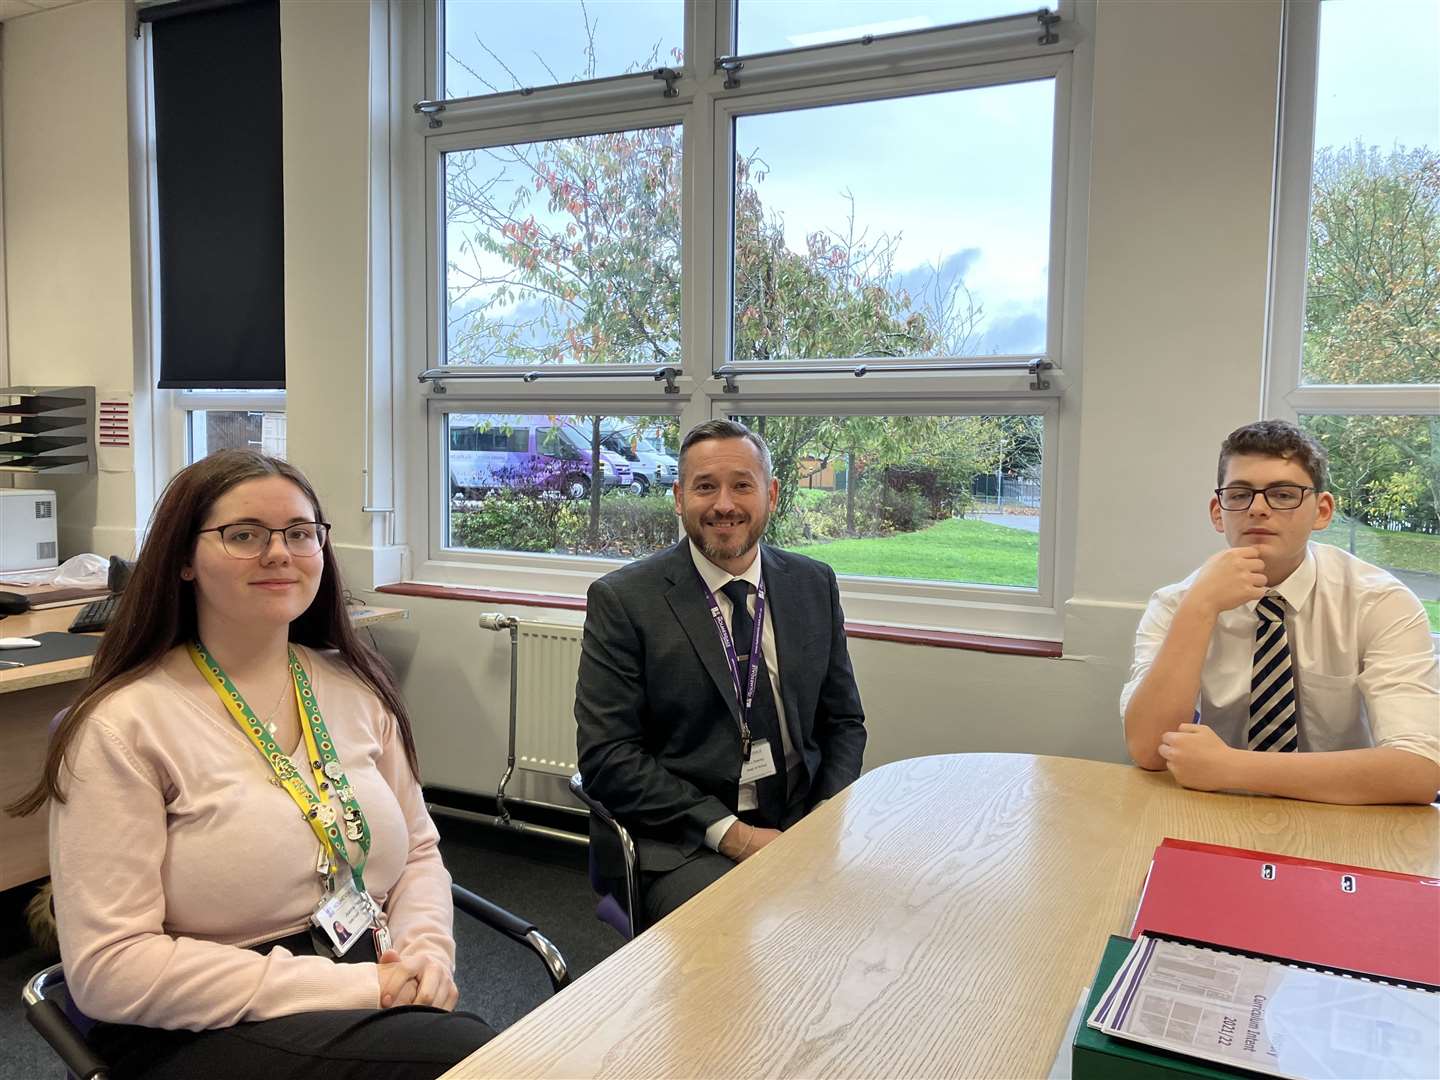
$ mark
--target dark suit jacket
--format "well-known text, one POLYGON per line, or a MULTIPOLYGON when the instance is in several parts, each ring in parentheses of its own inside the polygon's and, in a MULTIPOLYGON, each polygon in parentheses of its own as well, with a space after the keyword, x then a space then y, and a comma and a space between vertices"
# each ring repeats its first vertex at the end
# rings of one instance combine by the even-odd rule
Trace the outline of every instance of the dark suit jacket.
MULTIPOLYGON (((706 827, 735 811, 740 766, 739 705, 687 539, 673 547, 610 573, 590 586, 576 697, 579 763, 585 786, 634 836, 642 868, 653 872, 674 869, 702 849, 706 827)), ((765 546, 761 555, 768 607, 773 622, 781 698, 792 745, 801 753, 808 791, 806 809, 840 791, 859 776, 866 737, 862 708, 847 651, 837 582, 832 568, 806 557, 765 546)), ((592 820, 592 843, 600 872, 615 878, 624 873, 617 844, 605 828, 592 820)))

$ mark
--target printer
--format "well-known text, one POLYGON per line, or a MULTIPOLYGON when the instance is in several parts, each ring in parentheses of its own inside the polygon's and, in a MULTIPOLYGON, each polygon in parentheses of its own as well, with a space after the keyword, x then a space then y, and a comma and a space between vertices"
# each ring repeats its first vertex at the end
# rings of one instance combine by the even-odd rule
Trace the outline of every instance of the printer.
POLYGON ((0 490, 0 572, 49 568, 58 566, 57 503, 55 490, 8 488, 0 490))

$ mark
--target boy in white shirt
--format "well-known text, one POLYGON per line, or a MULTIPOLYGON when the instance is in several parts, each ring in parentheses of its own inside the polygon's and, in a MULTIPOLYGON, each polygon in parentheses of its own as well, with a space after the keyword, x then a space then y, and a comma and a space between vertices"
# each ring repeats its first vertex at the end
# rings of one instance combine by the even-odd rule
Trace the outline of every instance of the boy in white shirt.
POLYGON ((1327 487, 1325 450, 1299 428, 1283 421, 1262 421, 1234 431, 1221 446, 1217 489, 1210 501, 1211 522, 1229 544, 1185 580, 1154 593, 1137 630, 1134 663, 1120 702, 1128 751, 1137 765, 1150 770, 1168 769, 1182 786, 1203 790, 1240 790, 1331 803, 1430 803, 1440 788, 1440 676, 1424 607, 1394 576, 1333 546, 1309 544, 1310 534, 1329 525, 1336 505, 1327 487))

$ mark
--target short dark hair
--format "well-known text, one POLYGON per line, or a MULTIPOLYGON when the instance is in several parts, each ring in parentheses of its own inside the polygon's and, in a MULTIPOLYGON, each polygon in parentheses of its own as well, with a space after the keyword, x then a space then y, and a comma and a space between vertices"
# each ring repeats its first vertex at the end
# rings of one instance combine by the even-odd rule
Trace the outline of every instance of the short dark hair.
POLYGON ((679 463, 679 474, 683 478, 686 452, 695 444, 706 441, 720 439, 745 439, 755 447, 761 459, 766 483, 771 478, 773 468, 771 454, 763 438, 738 421, 721 418, 707 421, 696 426, 687 433, 681 445, 679 463))
POLYGON ((1294 424, 1280 420, 1262 420, 1236 429, 1223 441, 1220 451, 1216 484, 1223 486, 1229 459, 1236 455, 1253 455, 1277 457, 1296 462, 1309 473, 1312 484, 1317 491, 1328 491, 1328 455, 1319 442, 1294 424))

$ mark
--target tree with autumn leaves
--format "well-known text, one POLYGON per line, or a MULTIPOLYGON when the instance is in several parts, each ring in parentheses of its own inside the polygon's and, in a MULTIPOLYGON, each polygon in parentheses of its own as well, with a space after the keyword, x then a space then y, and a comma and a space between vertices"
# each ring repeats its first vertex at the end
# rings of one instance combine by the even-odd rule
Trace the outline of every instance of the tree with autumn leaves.
MULTIPOLYGON (((647 128, 574 138, 457 152, 446 155, 447 231, 458 240, 449 263, 449 356, 450 364, 509 363, 540 365, 560 363, 678 365, 680 344, 681 162, 679 128, 647 128)), ((943 281, 937 269, 920 303, 894 285, 899 238, 857 228, 854 205, 842 229, 810 233, 803 253, 787 246, 783 221, 762 204, 765 164, 753 156, 737 164, 734 194, 734 357, 738 362, 821 357, 896 357, 962 353, 971 347, 981 313, 958 278, 943 281)), ((974 472, 987 470, 1005 447, 985 418, 905 417, 768 417, 763 424, 781 480, 781 519, 799 487, 801 456, 819 452, 844 457, 852 488, 869 463, 923 446, 974 472)), ((599 455, 592 455, 591 519, 599 519, 599 455)), ((599 417, 590 417, 584 431, 599 446, 599 417)))

